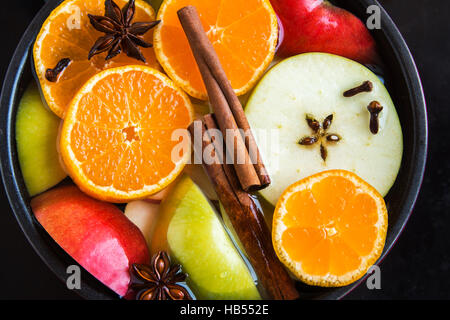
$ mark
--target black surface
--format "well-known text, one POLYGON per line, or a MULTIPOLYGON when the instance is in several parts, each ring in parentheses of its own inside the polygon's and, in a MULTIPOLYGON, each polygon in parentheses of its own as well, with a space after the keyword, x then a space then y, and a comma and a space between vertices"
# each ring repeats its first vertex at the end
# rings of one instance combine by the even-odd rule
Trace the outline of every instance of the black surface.
MULTIPOLYGON (((449 219, 447 209, 450 201, 448 193, 448 165, 443 157, 448 153, 448 133, 444 132, 449 113, 446 109, 446 102, 450 102, 449 95, 445 90, 448 85, 449 67, 449 59, 448 26, 445 13, 450 12, 448 2, 435 0, 426 2, 407 0, 382 1, 404 35, 414 55, 423 79, 426 94, 428 98, 431 136, 429 165, 423 191, 409 224, 397 244, 382 264, 382 291, 369 291, 363 285, 348 296, 351 299, 390 298, 448 298, 449 294, 447 289, 449 281, 446 275, 450 262, 448 255, 448 241, 446 237, 446 223, 449 219)), ((26 241, 15 220, 3 195, 2 196, 2 211, 0 247, 3 255, 0 276, 2 287, 0 298, 75 298, 75 294, 67 290, 47 268, 26 241)), ((6 2, 0 21, 8 30, 1 55, 2 63, 2 77, 15 47, 21 34, 40 6, 39 0, 6 2)))

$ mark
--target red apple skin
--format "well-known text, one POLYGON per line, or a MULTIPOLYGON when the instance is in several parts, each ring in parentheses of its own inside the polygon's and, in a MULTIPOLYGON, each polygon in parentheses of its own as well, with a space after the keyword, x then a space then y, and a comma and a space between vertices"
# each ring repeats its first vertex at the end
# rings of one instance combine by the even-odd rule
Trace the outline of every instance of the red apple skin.
POLYGON ((121 296, 126 295, 130 279, 129 266, 133 263, 141 263, 148 264, 150 260, 148 247, 140 230, 114 205, 93 199, 83 193, 76 186, 63 186, 49 191, 31 200, 31 206, 36 218, 53 239, 77 262, 100 281, 121 296))
POLYGON ((335 6, 326 1, 320 0, 270 0, 273 7, 280 19, 284 29, 284 39, 277 53, 283 57, 291 56, 307 52, 324 52, 338 55, 346 57, 364 64, 377 64, 376 43, 363 22, 351 13, 341 8, 335 6))

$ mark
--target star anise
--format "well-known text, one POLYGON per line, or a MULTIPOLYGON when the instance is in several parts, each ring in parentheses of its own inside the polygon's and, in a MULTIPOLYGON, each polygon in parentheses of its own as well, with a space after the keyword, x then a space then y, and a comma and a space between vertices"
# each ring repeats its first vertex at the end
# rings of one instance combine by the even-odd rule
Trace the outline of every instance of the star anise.
POLYGON ((168 255, 165 251, 161 251, 152 257, 151 265, 137 264, 133 264, 130 269, 131 279, 130 286, 130 290, 136 292, 136 300, 192 300, 192 298, 187 290, 180 283, 186 281, 186 275, 181 272, 181 265, 171 265, 171 263, 168 255))
POLYGON ((126 55, 141 61, 146 62, 145 58, 141 52, 139 46, 146 48, 152 47, 152 44, 146 42, 139 36, 144 34, 152 28, 156 26, 161 21, 143 22, 136 22, 131 25, 135 12, 135 0, 130 0, 121 10, 115 2, 111 0, 105 0, 105 16, 100 16, 88 14, 91 23, 94 28, 99 31, 105 33, 105 36, 100 37, 95 43, 89 52, 88 59, 90 59, 95 55, 108 51, 108 54, 104 60, 108 60, 118 55, 123 51, 126 55))
POLYGON ((333 119, 333 115, 330 115, 324 119, 321 123, 317 120, 311 115, 307 115, 306 120, 308 125, 312 130, 314 134, 310 136, 307 136, 301 139, 298 143, 304 146, 311 146, 316 144, 320 142, 320 154, 324 162, 328 156, 328 151, 325 144, 332 143, 336 143, 340 141, 341 137, 337 134, 332 133, 328 133, 328 129, 331 127, 333 119))

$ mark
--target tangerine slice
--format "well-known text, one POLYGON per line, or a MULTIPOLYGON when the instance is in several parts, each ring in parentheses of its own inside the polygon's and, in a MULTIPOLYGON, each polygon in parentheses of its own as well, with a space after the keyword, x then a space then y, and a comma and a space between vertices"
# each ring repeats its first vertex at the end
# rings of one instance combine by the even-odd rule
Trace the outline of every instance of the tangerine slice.
MULTIPOLYGON (((147 65, 156 68, 160 68, 152 48, 139 48, 148 62, 144 63, 129 57, 122 53, 110 60, 105 62, 106 52, 98 55, 88 61, 88 52, 98 38, 104 34, 93 28, 86 14, 104 15, 104 0, 66 0, 59 5, 50 15, 43 24, 34 44, 33 51, 35 70, 44 97, 50 109, 57 115, 63 119, 65 111, 78 90, 94 75, 103 70, 115 67, 133 64, 147 65), (70 58, 72 63, 64 70, 57 82, 50 82, 45 77, 45 73, 48 68, 54 68, 59 61, 64 58, 70 58)), ((135 0, 136 11, 132 22, 155 21, 155 12, 149 4, 142 0, 135 0)), ((153 32, 151 30, 141 37, 146 41, 151 43, 153 39, 153 32)), ((114 0, 121 9, 128 1, 123 0, 114 0)))
POLYGON ((174 130, 187 128, 193 119, 193 110, 189 99, 185 93, 175 86, 171 80, 157 70, 144 66, 133 65, 109 69, 97 74, 86 83, 75 96, 67 111, 63 124, 59 142, 61 157, 70 176, 84 192, 98 199, 113 202, 126 202, 137 199, 143 199, 161 190, 173 181, 182 170, 190 156, 190 147, 182 144, 179 153, 176 157, 172 157, 172 151, 181 142, 172 140, 174 130))
POLYGON ((188 42, 177 15, 178 10, 188 5, 195 6, 199 13, 203 26, 217 53, 230 82, 237 95, 243 95, 251 89, 262 75, 274 57, 278 34, 277 17, 268 0, 165 0, 159 10, 157 19, 162 21, 155 29, 154 36, 154 43, 156 55, 167 74, 182 88, 193 97, 203 100, 207 100, 207 92, 188 42))
POLYGON ((343 170, 333 170, 320 173, 299 181, 286 189, 276 205, 273 221, 273 242, 275 250, 279 258, 292 272, 299 279, 307 284, 326 287, 344 286, 360 279, 380 256, 384 246, 388 222, 387 209, 383 198, 373 187, 353 173, 343 170))

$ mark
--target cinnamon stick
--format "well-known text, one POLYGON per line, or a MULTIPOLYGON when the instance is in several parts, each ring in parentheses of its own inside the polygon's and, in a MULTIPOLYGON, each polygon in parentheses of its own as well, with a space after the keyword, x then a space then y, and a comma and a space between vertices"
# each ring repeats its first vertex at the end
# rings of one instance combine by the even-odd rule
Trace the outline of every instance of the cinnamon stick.
POLYGON ((192 6, 187 6, 178 11, 178 16, 186 35, 197 63, 208 93, 209 99, 214 112, 216 114, 219 127, 222 132, 224 137, 231 132, 234 137, 234 144, 227 144, 227 149, 230 154, 235 155, 232 159, 241 187, 246 191, 254 191, 262 189, 266 187, 270 184, 270 179, 261 157, 260 153, 241 104, 230 83, 221 64, 212 44, 205 33, 196 9, 192 6), (242 129, 245 133, 245 140, 238 129, 242 129))
POLYGON ((202 145, 194 145, 194 152, 202 158, 204 150, 210 150, 212 145, 212 154, 213 160, 209 165, 203 161, 203 166, 211 181, 227 214, 235 230, 262 285, 271 299, 280 300, 286 300, 295 299, 299 296, 293 281, 275 254, 271 239, 271 235, 262 213, 258 208, 249 194, 241 189, 233 166, 227 163, 221 157, 227 157, 226 151, 218 141, 212 139, 207 130, 217 129, 216 118, 212 115, 205 115, 201 121, 201 132, 195 132, 195 123, 189 127, 192 137, 196 134, 202 134, 202 145))

